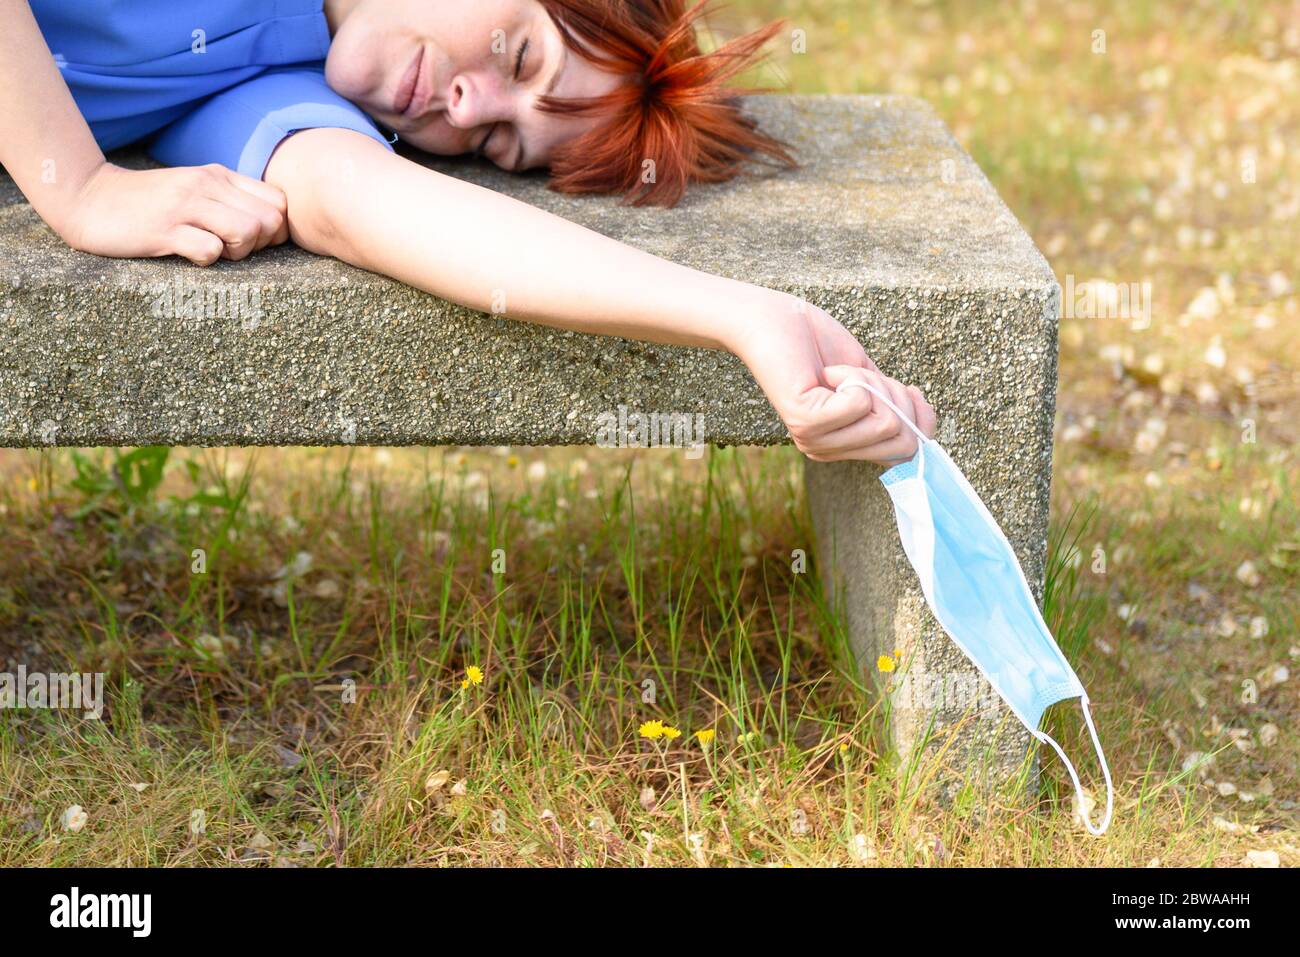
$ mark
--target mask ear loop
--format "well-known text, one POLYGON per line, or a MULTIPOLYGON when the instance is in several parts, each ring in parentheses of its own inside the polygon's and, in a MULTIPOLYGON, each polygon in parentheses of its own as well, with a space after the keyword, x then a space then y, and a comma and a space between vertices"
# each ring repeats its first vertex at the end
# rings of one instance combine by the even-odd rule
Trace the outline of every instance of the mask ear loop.
MULTIPOLYGON (((914 422, 899 409, 882 391, 866 382, 857 379, 844 381, 837 387, 836 392, 841 394, 846 388, 858 387, 868 391, 882 400, 899 418, 904 423, 916 434, 920 447, 932 441, 916 426, 914 422)), ((924 464, 924 455, 918 459, 918 475, 923 474, 924 464)))
POLYGON ((1107 791, 1106 808, 1099 828, 1094 828, 1090 819, 1079 778, 1073 765, 1061 747, 1050 735, 1035 729, 1033 733, 1040 739, 1050 744, 1065 765, 1076 791, 1079 801, 1080 814, 1088 831, 1095 836, 1102 836, 1109 826, 1113 808, 1113 787, 1110 772, 1090 713, 1088 697, 1084 694, 1080 700, 1084 716, 1104 777, 1107 791))

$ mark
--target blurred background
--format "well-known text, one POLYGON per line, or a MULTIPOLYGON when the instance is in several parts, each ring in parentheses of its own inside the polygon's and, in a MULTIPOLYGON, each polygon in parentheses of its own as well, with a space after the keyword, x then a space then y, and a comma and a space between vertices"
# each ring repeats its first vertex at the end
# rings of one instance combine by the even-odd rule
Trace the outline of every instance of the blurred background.
POLYGON ((807 43, 803 53, 779 48, 756 80, 795 92, 895 92, 930 101, 1048 258, 1063 288, 1049 620, 1091 694, 1120 795, 1107 840, 1084 841, 1063 770, 1052 760, 1028 794, 989 797, 969 790, 949 809, 931 805, 923 784, 937 768, 897 766, 880 743, 889 711, 875 702, 907 662, 854 666, 813 576, 791 570, 791 551, 810 547, 798 456, 791 450, 714 450, 698 463, 669 450, 385 449, 0 451, 0 661, 108 673, 110 713, 98 724, 41 712, 0 715, 0 864, 211 864, 453 863, 1286 865, 1300 861, 1297 713, 1300 709, 1300 465, 1300 4, 1276 2, 904 2, 733 0, 712 23, 721 35, 784 16, 807 43), (73 804, 88 817, 74 832, 63 825, 73 804), (505 549, 506 572, 493 570, 492 549, 505 549))

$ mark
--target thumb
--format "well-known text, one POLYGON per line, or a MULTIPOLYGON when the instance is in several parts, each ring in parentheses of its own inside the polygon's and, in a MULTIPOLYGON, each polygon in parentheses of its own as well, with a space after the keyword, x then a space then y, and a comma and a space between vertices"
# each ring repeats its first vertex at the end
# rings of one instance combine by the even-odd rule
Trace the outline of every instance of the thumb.
POLYGON ((825 385, 820 385, 810 391, 817 407, 835 428, 847 426, 872 414, 878 404, 874 393, 862 388, 846 387, 844 383, 857 382, 867 382, 879 389, 883 385, 878 374, 858 366, 846 365, 824 366, 821 377, 825 385))
MULTIPOLYGON (((830 365, 823 368, 823 378, 829 388, 837 391, 848 382, 859 382, 868 383, 878 389, 882 387, 879 373, 865 367, 846 365, 830 365)), ((873 395, 868 390, 854 389, 854 391, 862 392, 869 396, 873 395)))

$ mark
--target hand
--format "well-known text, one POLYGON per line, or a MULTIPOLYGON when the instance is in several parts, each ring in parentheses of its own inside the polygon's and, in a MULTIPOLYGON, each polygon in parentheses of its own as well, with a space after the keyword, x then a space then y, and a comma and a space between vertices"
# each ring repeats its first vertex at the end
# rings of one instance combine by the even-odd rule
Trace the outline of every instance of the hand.
POLYGON ((220 258, 239 260, 266 246, 284 242, 288 236, 285 196, 279 189, 216 165, 148 170, 129 170, 106 163, 96 168, 81 186, 68 221, 58 231, 70 247, 109 257, 155 257, 177 254, 199 265, 208 265, 220 258))
POLYGON ((841 383, 854 379, 869 383, 881 391, 929 437, 933 435, 937 417, 919 390, 883 375, 849 332, 822 309, 791 296, 777 293, 757 323, 746 325, 733 350, 747 365, 788 428, 795 446, 813 461, 862 460, 888 466, 913 456, 919 440, 891 409, 865 389, 855 387, 836 392, 841 383))

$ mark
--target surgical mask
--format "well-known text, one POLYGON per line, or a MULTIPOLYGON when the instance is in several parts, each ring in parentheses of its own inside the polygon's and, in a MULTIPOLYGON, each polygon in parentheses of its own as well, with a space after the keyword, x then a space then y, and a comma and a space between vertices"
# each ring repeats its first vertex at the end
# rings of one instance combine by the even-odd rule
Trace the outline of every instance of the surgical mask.
POLYGON ((903 548, 919 579, 926 600, 936 619, 1034 737, 1051 745, 1066 766, 1079 798, 1080 812, 1090 833, 1100 836, 1109 826, 1113 803, 1112 781, 1090 712, 1087 693, 1048 630, 1010 543, 979 497, 939 443, 926 437, 881 391, 864 382, 853 380, 840 384, 839 392, 851 387, 862 387, 884 402, 917 435, 919 446, 914 457, 885 471, 880 477, 893 503, 903 548), (1106 809, 1099 828, 1093 828, 1077 772, 1058 742, 1037 728, 1044 711, 1053 703, 1077 696, 1106 781, 1106 809))

